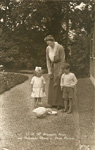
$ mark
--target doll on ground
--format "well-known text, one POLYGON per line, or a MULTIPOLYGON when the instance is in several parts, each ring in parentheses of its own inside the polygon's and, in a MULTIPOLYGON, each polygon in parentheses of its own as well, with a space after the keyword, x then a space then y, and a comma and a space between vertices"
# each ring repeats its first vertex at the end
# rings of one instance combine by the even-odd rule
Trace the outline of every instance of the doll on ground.
POLYGON ((35 70, 33 78, 31 80, 31 97, 34 98, 35 106, 35 107, 38 106, 38 105, 41 101, 42 97, 43 97, 47 96, 45 94, 45 85, 46 83, 44 77, 42 75, 42 71, 41 67, 36 67, 35 70))

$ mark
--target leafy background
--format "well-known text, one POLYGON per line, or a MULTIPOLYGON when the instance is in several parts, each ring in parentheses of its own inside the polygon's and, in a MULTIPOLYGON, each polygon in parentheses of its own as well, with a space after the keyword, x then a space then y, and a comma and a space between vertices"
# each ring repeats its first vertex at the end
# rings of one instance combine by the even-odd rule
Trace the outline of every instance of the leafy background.
POLYGON ((90 35, 92 22, 91 17, 92 5, 93 7, 93 1, 84 0, 76 1, 65 1, 67 0, 59 1, 55 1, 41 0, 37 1, 31 0, 0 0, 0 64, 4 65, 5 69, 34 69, 34 67, 39 65, 44 69, 46 69, 46 58, 45 53, 46 45, 44 42, 44 37, 49 34, 52 34, 59 43, 63 45, 66 55, 66 61, 71 64, 71 70, 78 76, 89 76, 89 61, 90 39, 90 35), (82 4, 80 9, 78 6, 82 4))

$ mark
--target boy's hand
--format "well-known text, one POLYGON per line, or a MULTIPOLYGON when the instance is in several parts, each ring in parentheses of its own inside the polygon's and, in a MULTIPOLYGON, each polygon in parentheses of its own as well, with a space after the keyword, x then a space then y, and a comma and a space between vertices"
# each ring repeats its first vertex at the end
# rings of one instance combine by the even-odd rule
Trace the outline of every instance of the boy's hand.
POLYGON ((76 87, 74 86, 76 85, 73 85, 69 87, 73 88, 76 87))

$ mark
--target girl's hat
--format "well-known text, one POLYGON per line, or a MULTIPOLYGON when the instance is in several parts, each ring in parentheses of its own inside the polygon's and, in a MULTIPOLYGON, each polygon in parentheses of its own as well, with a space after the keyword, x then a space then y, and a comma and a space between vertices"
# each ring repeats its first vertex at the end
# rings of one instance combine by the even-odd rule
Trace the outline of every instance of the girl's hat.
POLYGON ((42 68, 41 67, 37 67, 36 65, 35 70, 37 72, 41 72, 42 70, 42 68))

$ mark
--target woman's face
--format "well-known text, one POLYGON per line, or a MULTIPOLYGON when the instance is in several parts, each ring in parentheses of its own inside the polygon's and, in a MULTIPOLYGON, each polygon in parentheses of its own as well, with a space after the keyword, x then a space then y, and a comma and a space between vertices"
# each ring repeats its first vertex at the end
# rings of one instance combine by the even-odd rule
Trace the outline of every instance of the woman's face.
POLYGON ((46 41, 47 45, 53 48, 54 46, 54 41, 47 41, 47 43, 46 41))

